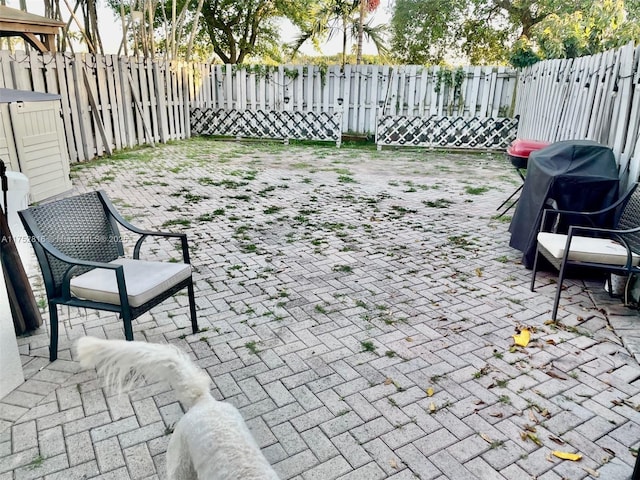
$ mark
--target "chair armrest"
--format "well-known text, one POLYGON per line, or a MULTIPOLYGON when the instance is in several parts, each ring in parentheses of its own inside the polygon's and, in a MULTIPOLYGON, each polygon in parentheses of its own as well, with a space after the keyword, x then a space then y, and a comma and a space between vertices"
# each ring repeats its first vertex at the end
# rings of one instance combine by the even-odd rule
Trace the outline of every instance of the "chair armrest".
POLYGON ((640 232, 640 227, 624 230, 582 226, 570 226, 567 235, 567 241, 565 251, 565 256, 569 251, 572 238, 580 233, 590 233, 590 236, 595 236, 594 234, 601 238, 610 238, 617 241, 626 248, 627 254, 627 260, 624 269, 631 270, 633 259, 633 251, 625 235, 640 232))
POLYGON ((558 215, 554 223, 557 228, 561 215, 570 215, 574 217, 582 217, 589 222, 594 228, 595 226, 592 218, 601 215, 609 213, 616 210, 622 205, 626 204, 638 186, 636 182, 630 189, 615 202, 605 208, 595 211, 575 211, 563 209, 558 209, 550 208, 544 209, 541 224, 541 230, 546 224, 547 215, 552 214, 558 215))
POLYGON ((113 270, 115 271, 117 282, 122 295, 126 295, 126 285, 124 281, 124 271, 122 265, 113 264, 79 259, 68 255, 62 252, 45 239, 39 239, 35 241, 49 254, 61 261, 69 265, 69 267, 65 272, 62 281, 62 297, 67 300, 71 298, 70 286, 70 282, 73 277, 75 271, 78 267, 99 268, 113 270))
POLYGON ((190 263, 190 259, 187 238, 186 234, 184 233, 153 231, 142 229, 133 225, 125 219, 122 216, 116 209, 103 191, 99 191, 101 199, 110 214, 116 221, 119 224, 126 229, 141 236, 140 237, 134 246, 133 259, 139 259, 139 255, 142 244, 147 237, 159 237, 180 239, 184 263, 190 263))

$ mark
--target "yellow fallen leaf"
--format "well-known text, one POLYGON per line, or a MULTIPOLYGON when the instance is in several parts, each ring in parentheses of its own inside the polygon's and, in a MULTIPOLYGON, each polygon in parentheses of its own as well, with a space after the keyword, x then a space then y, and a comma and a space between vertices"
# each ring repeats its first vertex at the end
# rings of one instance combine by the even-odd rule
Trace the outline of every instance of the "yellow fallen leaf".
POLYGON ((478 277, 482 277, 483 272, 481 268, 477 268, 476 267, 475 272, 478 277))
POLYGON ((431 402, 429 406, 429 411, 433 413, 434 412, 435 412, 437 408, 435 402, 431 402))
POLYGON ((577 454, 559 451, 551 451, 552 455, 565 460, 577 461, 581 459, 582 455, 581 454, 577 454))
POLYGON ((430 397, 434 395, 434 389, 430 387, 426 390, 426 393, 429 398, 430 397))
POLYGON ((515 335, 513 335, 514 341, 517 346, 526 347, 528 344, 530 340, 530 333, 528 329, 522 329, 520 333, 515 335))

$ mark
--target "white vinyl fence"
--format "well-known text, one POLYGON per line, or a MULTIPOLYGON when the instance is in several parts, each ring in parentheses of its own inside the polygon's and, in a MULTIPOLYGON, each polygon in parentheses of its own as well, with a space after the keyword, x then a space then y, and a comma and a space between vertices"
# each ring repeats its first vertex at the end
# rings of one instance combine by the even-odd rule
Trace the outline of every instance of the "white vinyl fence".
POLYGON ((376 132, 376 115, 380 113, 386 115, 416 117, 491 117, 508 116, 512 108, 517 71, 503 67, 465 67, 458 70, 448 70, 437 67, 408 66, 346 65, 343 70, 338 66, 289 66, 265 67, 201 64, 193 64, 189 77, 189 95, 191 108, 218 110, 287 111, 326 113, 342 112, 342 133, 372 135, 376 132))
POLYGON ((590 139, 610 146, 614 152, 622 180, 629 182, 637 181, 640 173, 640 140, 639 136, 640 112, 640 48, 630 44, 622 48, 587 57, 540 62, 520 72, 518 82, 515 112, 520 118, 518 137, 552 142, 569 139, 590 139))
MULTIPOLYGON (((378 117, 431 118, 493 119, 511 118, 519 114, 518 137, 552 141, 573 138, 593 139, 612 146, 622 174, 635 181, 640 173, 640 148, 638 137, 640 118, 640 49, 631 45, 589 57, 541 62, 520 72, 501 67, 467 67, 449 71, 438 67, 365 65, 359 66, 293 66, 263 67, 171 62, 138 58, 64 53, 46 54, 0 51, 0 87, 61 94, 62 114, 71 161, 84 161, 128 147, 191 137, 191 109, 207 110, 296 112, 332 115, 341 112, 342 134, 374 135, 378 117)), ((465 133, 474 143, 481 143, 482 137, 475 129, 465 133)))

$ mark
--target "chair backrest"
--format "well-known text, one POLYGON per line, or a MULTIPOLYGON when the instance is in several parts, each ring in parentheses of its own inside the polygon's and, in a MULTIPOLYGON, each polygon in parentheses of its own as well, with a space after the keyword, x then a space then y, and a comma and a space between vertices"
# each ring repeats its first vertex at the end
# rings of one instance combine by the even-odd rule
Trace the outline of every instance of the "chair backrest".
MULTIPOLYGON (((104 192, 91 192, 29 208, 19 213, 28 235, 34 247, 43 275, 48 296, 59 296, 61 292, 61 281, 70 265, 59 260, 47 250, 49 244, 66 255, 77 259, 101 262, 110 262, 123 255, 123 249, 117 224, 109 213, 102 200, 104 192)), ((89 268, 77 269, 78 274, 88 270, 89 268)))
MULTIPOLYGON (((633 251, 640 253, 640 188, 635 188, 629 197, 625 205, 621 205, 622 211, 616 226, 617 229, 625 230, 638 228, 639 231, 625 236, 633 251)), ((632 188, 637 187, 637 183, 636 185, 632 188)))

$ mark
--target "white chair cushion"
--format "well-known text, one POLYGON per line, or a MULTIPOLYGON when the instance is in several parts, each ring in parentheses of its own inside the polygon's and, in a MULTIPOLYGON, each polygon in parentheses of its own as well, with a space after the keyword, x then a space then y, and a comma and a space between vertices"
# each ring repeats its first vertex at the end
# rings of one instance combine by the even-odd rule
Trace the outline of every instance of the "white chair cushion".
MULTIPOLYGON (((599 263, 624 266, 627 261, 627 251, 624 246, 610 239, 584 237, 580 236, 573 236, 570 248, 568 259, 572 261, 599 263)), ((567 235, 544 232, 539 232, 537 238, 539 245, 557 259, 562 259, 564 255, 567 239, 567 235)), ((632 261, 633 265, 638 265, 640 258, 638 255, 632 253, 632 261)))
MULTIPOLYGON (((123 265, 125 281, 130 306, 138 307, 191 276, 191 265, 182 263, 154 262, 121 258, 114 260, 111 264, 123 265)), ((119 305, 120 302, 115 272, 111 270, 97 268, 71 279, 70 288, 73 295, 83 299, 119 305)))

